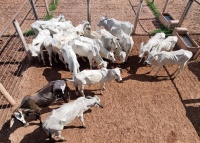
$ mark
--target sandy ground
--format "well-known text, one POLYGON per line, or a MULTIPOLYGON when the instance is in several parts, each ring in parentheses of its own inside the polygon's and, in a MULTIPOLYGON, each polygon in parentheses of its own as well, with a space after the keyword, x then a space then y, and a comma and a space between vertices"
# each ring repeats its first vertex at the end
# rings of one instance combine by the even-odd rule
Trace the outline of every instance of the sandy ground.
MULTIPOLYGON (((150 74, 145 74, 151 67, 138 63, 139 60, 137 56, 141 41, 145 42, 150 38, 147 36, 132 36, 135 44, 127 63, 121 66, 118 60, 116 64, 109 64, 108 68, 122 67, 122 73, 123 83, 119 83, 115 81, 110 82, 106 84, 106 89, 104 95, 100 95, 99 85, 86 86, 85 91, 85 95, 96 95, 100 98, 104 108, 92 108, 91 112, 86 112, 84 116, 87 128, 81 128, 79 119, 74 120, 71 124, 67 125, 61 134, 66 138, 65 142, 82 143, 91 143, 95 142, 100 143, 159 143, 195 143, 200 142, 199 138, 200 132, 200 110, 199 106, 200 92, 200 76, 199 72, 200 68, 200 61, 199 57, 196 61, 190 61, 181 74, 179 74, 175 80, 171 80, 170 76, 176 68, 176 66, 167 66, 160 71, 156 80, 152 77, 155 71, 150 74)), ((62 63, 56 64, 54 62, 53 67, 44 66, 36 60, 31 62, 30 66, 23 74, 22 81, 16 94, 16 100, 18 104, 24 96, 32 94, 44 86, 50 81, 63 78, 70 78, 71 76, 62 63)), ((135 0, 126 1, 116 0, 109 0, 105 2, 98 0, 92 3, 92 29, 99 29, 96 25, 100 17, 104 15, 118 19, 133 22, 135 16, 132 8, 139 3, 135 0)), ((30 117, 31 125, 25 128, 18 122, 9 130, 9 120, 3 124, 0 136, 0 142, 7 143, 7 142, 18 143, 30 143, 49 142, 45 133, 39 126, 39 121, 35 121, 30 117)), ((66 18, 71 20, 75 26, 86 18, 86 1, 70 1, 60 0, 54 15, 64 14, 66 18)), ((148 20, 141 20, 141 25, 138 24, 137 33, 145 33, 142 27, 149 31, 155 29, 155 22, 151 22, 154 16, 148 7, 144 4, 140 18, 148 18, 148 20)), ((50 114, 51 110, 60 106, 64 102, 60 101, 49 107, 43 110, 42 121, 50 114)), ((178 5, 172 11, 183 9, 187 0, 177 0, 178 5)), ((71 101, 77 98, 74 93, 74 88, 69 82, 71 101)), ((89 68, 89 64, 79 59, 81 70, 89 68)), ((155 0, 156 5, 161 8, 163 4, 155 0)), ((194 8, 195 13, 199 8, 198 6, 194 8)), ((169 3, 168 11, 172 3, 169 3)), ((197 28, 194 32, 198 32, 197 28)), ((192 29, 193 26, 188 27, 192 29)), ((48 58, 46 60, 48 64, 48 58)))

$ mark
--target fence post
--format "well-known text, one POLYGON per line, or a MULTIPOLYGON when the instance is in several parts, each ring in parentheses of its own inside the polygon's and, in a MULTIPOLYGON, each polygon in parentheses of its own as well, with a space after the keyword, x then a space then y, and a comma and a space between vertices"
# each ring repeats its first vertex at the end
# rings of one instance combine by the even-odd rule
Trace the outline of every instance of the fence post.
POLYGON ((33 0, 29 0, 32 8, 33 10, 34 15, 36 20, 38 20, 38 16, 37 13, 33 0))
POLYGON ((91 26, 91 5, 90 0, 87 0, 87 19, 91 26))
POLYGON ((200 54, 200 48, 194 56, 193 58, 195 61, 200 54))
POLYGON ((177 26, 178 27, 180 27, 182 24, 191 6, 194 0, 189 0, 185 9, 181 17, 177 26))
POLYGON ((165 11, 169 0, 165 0, 165 4, 163 10, 163 14, 165 11))
POLYGON ((14 20, 13 23, 15 28, 19 35, 25 49, 27 56, 29 59, 30 61, 31 57, 31 56, 29 52, 28 53, 29 49, 28 46, 26 42, 21 29, 17 20, 14 20))
POLYGON ((47 14, 50 15, 49 9, 47 1, 48 0, 44 0, 46 9, 47 14))
POLYGON ((0 84, 0 91, 6 99, 12 106, 16 104, 16 103, 9 93, 7 91, 2 84, 1 82, 0 84))
POLYGON ((142 6, 143 0, 140 0, 140 2, 137 12, 135 19, 134 24, 133 34, 135 34, 136 29, 139 16, 140 12, 142 8, 142 6))

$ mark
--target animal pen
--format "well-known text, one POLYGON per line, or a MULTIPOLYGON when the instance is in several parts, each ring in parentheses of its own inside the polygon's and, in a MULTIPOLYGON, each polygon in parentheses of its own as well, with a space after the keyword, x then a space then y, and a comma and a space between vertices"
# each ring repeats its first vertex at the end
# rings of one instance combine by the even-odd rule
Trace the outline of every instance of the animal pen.
MULTIPOLYGON (((103 112, 106 116, 96 120, 95 116, 88 116, 91 132, 96 130, 93 130, 92 124, 97 128, 98 127, 103 130, 101 121, 107 122, 106 127, 112 127, 114 132, 105 131, 105 134, 113 137, 122 136, 122 135, 134 142, 134 140, 129 133, 138 133, 127 125, 121 126, 116 124, 116 122, 121 124, 125 122, 120 117, 126 117, 134 121, 136 124, 126 122, 135 127, 139 121, 138 130, 145 132, 141 127, 141 122, 144 122, 148 129, 152 128, 152 132, 156 133, 157 130, 164 134, 159 127, 157 128, 147 126, 153 122, 147 122, 145 118, 140 121, 134 120, 133 116, 136 118, 142 116, 149 115, 151 117, 148 113, 154 114, 148 109, 148 112, 143 112, 140 109, 139 105, 145 108, 145 109, 149 108, 156 113, 169 115, 169 121, 170 120, 181 120, 176 122, 178 122, 182 128, 174 127, 175 128, 187 130, 191 122, 198 134, 200 132, 197 124, 200 123, 196 118, 200 118, 200 114, 194 115, 193 112, 199 111, 195 108, 191 108, 188 104, 198 104, 200 96, 198 93, 200 88, 199 82, 200 76, 197 71, 199 63, 199 58, 196 62, 192 62, 185 71, 175 80, 166 80, 161 78, 161 80, 154 80, 149 76, 144 74, 149 67, 144 67, 138 63, 137 55, 141 42, 147 41, 151 35, 148 30, 154 30, 160 26, 160 24, 155 18, 153 14, 145 15, 145 13, 151 12, 143 0, 128 0, 126 1, 120 0, 114 3, 98 0, 94 2, 93 0, 77 1, 62 1, 62 8, 58 11, 54 11, 53 15, 66 14, 65 18, 72 21, 74 25, 76 25, 84 20, 90 21, 93 30, 98 30, 97 23, 101 16, 113 17, 125 21, 130 21, 135 26, 133 38, 135 43, 132 53, 128 61, 127 65, 121 65, 117 63, 109 65, 109 69, 119 65, 124 70, 122 71, 124 83, 119 85, 116 83, 112 83, 114 86, 109 83, 108 90, 104 93, 108 95, 100 97, 104 100, 103 103, 109 107, 103 111, 97 112, 91 112, 99 115, 103 112), (178 109, 182 112, 186 112, 189 122, 182 117, 182 114, 177 118, 170 116, 170 112, 173 115, 179 113, 178 109), (124 112, 126 112, 131 112, 133 107, 137 110, 134 113, 126 116, 124 112), (119 11, 123 8, 127 8, 124 14, 119 15, 119 11), (117 122, 105 120, 113 117, 121 119, 122 120, 114 119, 117 122), (161 108, 165 114, 156 112, 156 108, 161 108), (91 123, 93 118, 100 126, 91 123), (163 94, 167 94, 161 100, 159 96, 163 94), (152 94, 156 97, 144 96, 148 94, 152 94), (180 109, 178 103, 178 102, 182 103, 180 109), (186 111, 182 111, 182 104, 185 110, 186 111), (118 112, 118 117, 113 114, 118 112), (180 124, 183 119, 184 125, 180 124), (156 94, 152 89, 153 87, 156 91, 156 94), (123 107, 124 113, 120 110, 123 107), (142 91, 145 86, 146 91, 142 91), (166 104, 172 102, 170 106, 166 104), (141 111, 143 115, 138 115, 141 111), (125 90, 129 93, 124 94, 125 90), (144 27, 145 24, 150 27, 144 27), (116 89, 119 90, 116 95, 116 89), (151 97, 153 100, 148 101, 151 97), (172 100, 167 101, 170 97, 172 100), (122 98, 118 96, 122 94, 122 98), (128 108, 124 108, 125 104, 128 108), (153 106, 154 102, 156 106, 153 106), (77 7, 77 9, 72 7, 77 7), (151 20, 154 22, 149 22, 151 20), (118 103, 120 107, 117 106, 118 103)), ((21 91, 26 91, 26 87, 32 88, 29 93, 33 93, 40 89, 40 85, 45 85, 47 81, 55 80, 57 78, 65 78, 70 76, 69 71, 65 71, 63 64, 54 65, 51 69, 48 64, 44 66, 36 58, 32 63, 26 55, 23 40, 21 40, 18 32, 16 31, 14 23, 18 22, 26 43, 31 43, 34 35, 28 36, 31 24, 37 19, 42 20, 49 12, 47 7, 46 9, 46 0, 25 0, 24 2, 18 11, 13 17, 5 28, 0 34, 0 82, 11 96, 19 104, 22 98, 21 91), (24 83, 20 82, 26 78, 30 81, 24 83), (35 83, 33 78, 40 80, 35 83), (31 65, 35 69, 30 69, 31 65), (32 85, 23 85, 28 83, 32 85), (33 8, 34 6, 36 10, 36 13, 33 8), (39 75, 39 77, 35 77, 35 75, 39 75), (24 77, 24 73, 27 75, 24 77)), ((13 111, 13 109, 9 103, 0 92, 0 134, 7 129, 2 126, 8 126, 7 123, 13 111)), ((161 73, 165 76, 169 76, 176 67, 166 67, 161 73)), ((90 90, 96 92, 95 90, 97 86, 94 87, 86 88, 86 94, 94 94, 90 90)), ((117 138, 112 140, 114 142, 129 142, 126 140, 117 140, 117 138)), ((166 12, 168 0, 162 5, 162 6, 166 12)), ((81 68, 82 71, 86 66, 85 62, 81 61, 84 64, 81 68)), ((70 135, 75 136, 75 131, 71 131, 70 135)), ((173 128, 170 124, 166 128, 166 129, 173 128)), ((35 132, 39 135, 40 133, 36 128, 35 132)), ((154 142, 160 142, 163 140, 156 140, 155 138, 154 142)), ((34 140, 37 136, 29 137, 34 140)), ((21 140, 26 142, 28 137, 21 140)), ((94 139, 99 138, 94 135, 93 136, 94 139)), ((77 139, 77 143, 83 141, 77 139)), ((190 32, 195 35, 197 33, 190 32)), ((175 123, 171 121, 173 126, 175 123)), ((26 131, 22 129, 22 133, 26 131)), ((39 140, 41 143, 43 138, 39 140)), ((44 60, 48 59, 46 56, 44 60)), ((95 132, 100 133, 100 131, 95 132)))
MULTIPOLYGON (((20 28, 23 33, 19 33, 24 35, 26 41, 29 42, 32 40, 32 36, 28 36, 28 31, 30 31, 30 24, 34 22, 35 20, 39 19, 43 19, 46 14, 45 4, 43 0, 38 0, 33 3, 33 1, 32 0, 28 1, 28 0, 23 3, 19 9, 9 22, 5 28, 1 31, 0 36, 0 81, 1 83, 10 95, 15 99, 16 95, 16 91, 20 86, 20 81, 23 76, 22 73, 28 68, 29 62, 30 62, 26 56, 26 51, 22 41, 18 32, 17 33, 17 28, 20 28), (36 14, 33 10, 32 6, 36 6, 36 8, 40 10, 40 13, 36 14), (43 2, 38 2, 41 1, 43 2)), ((1 107, 0 105, 1 111, 0 124, 4 123, 7 118, 9 118, 11 112, 12 112, 10 107, 11 107, 8 101, 4 97, 2 93, 0 93, 0 101, 1 107)))

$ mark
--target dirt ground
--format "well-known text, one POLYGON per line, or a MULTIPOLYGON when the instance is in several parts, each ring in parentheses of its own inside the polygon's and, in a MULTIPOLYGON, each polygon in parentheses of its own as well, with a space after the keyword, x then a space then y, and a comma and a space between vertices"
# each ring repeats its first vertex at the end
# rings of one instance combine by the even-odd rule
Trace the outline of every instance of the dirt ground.
MULTIPOLYGON (((123 79, 123 83, 112 81, 106 84, 106 89, 104 95, 100 95, 99 84, 85 87, 85 95, 96 95, 100 98, 104 108, 94 108, 84 114, 84 118, 86 123, 86 129, 82 128, 79 119, 74 120, 72 123, 66 126, 62 133, 66 140, 65 143, 94 143, 92 142, 101 143, 196 143, 200 142, 199 138, 200 132, 200 99, 200 72, 200 57, 195 61, 190 61, 183 71, 179 74, 175 80, 171 80, 170 76, 176 68, 176 66, 167 66, 160 71, 156 80, 152 77, 155 73, 155 69, 151 74, 144 74, 151 68, 139 63, 138 52, 141 42, 145 42, 150 38, 147 36, 135 36, 134 34, 133 39, 135 43, 128 61, 125 65, 121 65, 118 60, 115 64, 109 64, 108 68, 122 67, 121 75, 123 79)), ((47 66, 44 66, 36 60, 32 61, 29 68, 23 73, 23 77, 19 88, 16 92, 16 100, 18 104, 25 95, 32 94, 40 89, 50 81, 63 78, 72 78, 69 72, 62 63, 57 64, 53 63, 53 67, 48 66, 48 58, 46 57, 47 66)), ((135 15, 133 10, 137 10, 138 1, 134 0, 127 1, 117 0, 109 0, 105 2, 97 0, 92 2, 92 27, 94 30, 99 28, 96 25, 101 16, 106 15, 117 19, 131 21, 133 24, 135 15)), ((39 143, 50 142, 45 133, 39 126, 39 122, 29 118, 30 122, 30 126, 24 128, 19 122, 15 122, 13 127, 9 130, 9 120, 2 126, 0 137, 0 142, 5 143, 11 142, 14 143, 39 143)), ((74 25, 76 25, 87 18, 86 11, 86 1, 71 1, 59 0, 59 5, 53 15, 64 14, 67 19, 71 20, 74 25)), ((156 29, 156 22, 154 22, 154 17, 150 9, 144 3, 140 18, 145 20, 141 20, 136 31, 138 34, 145 34, 145 30, 150 31, 156 29)), ((195 12, 199 13, 199 6, 195 4, 189 14, 194 12, 197 17, 193 18, 189 16, 191 19, 187 22, 182 24, 195 32, 200 33, 198 26, 200 18, 195 12)), ((169 3, 167 10, 171 10, 174 13, 179 13, 176 18, 179 18, 184 7, 187 3, 187 0, 178 0, 169 3)), ((48 108, 43 109, 42 120, 48 116, 52 110, 63 104, 63 101, 59 101, 48 108)), ((79 59, 80 65, 80 70, 89 69, 89 64, 79 59)), ((71 83, 68 83, 70 89, 71 101, 77 98, 74 93, 74 88, 71 83)), ((159 0, 154 0, 159 9, 162 9, 163 5, 159 0)))

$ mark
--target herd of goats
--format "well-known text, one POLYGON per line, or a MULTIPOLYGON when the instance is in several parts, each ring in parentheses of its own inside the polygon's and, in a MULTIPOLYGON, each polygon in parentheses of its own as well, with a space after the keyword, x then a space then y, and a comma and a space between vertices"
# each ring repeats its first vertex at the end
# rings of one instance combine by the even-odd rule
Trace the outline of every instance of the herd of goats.
MULTIPOLYGON (((52 66, 52 57, 57 63, 56 54, 60 61, 62 61, 72 74, 72 79, 59 80, 51 81, 44 87, 33 95, 28 95, 24 97, 19 107, 14 111, 10 121, 10 128, 16 119, 27 126, 28 122, 24 119, 27 115, 32 114, 36 115, 36 119, 39 119, 41 125, 50 139, 59 140, 64 140, 64 137, 61 136, 61 132, 67 124, 71 122, 78 116, 84 128, 85 126, 83 113, 90 108, 95 106, 103 108, 101 104, 100 99, 96 96, 85 96, 84 91, 84 86, 99 83, 102 95, 105 88, 105 83, 115 79, 122 81, 120 70, 120 68, 108 69, 107 68, 108 61, 115 62, 116 58, 123 63, 127 61, 129 55, 132 50, 134 43, 131 35, 133 30, 133 25, 129 22, 119 21, 113 18, 101 17, 98 26, 102 26, 106 29, 101 29, 97 31, 92 31, 89 22, 85 21, 74 28, 71 21, 65 19, 63 15, 60 15, 47 21, 35 21, 31 26, 36 36, 32 43, 28 45, 29 49, 29 53, 32 57, 36 56, 40 57, 45 65, 43 53, 43 48, 48 52, 50 65, 52 66), (69 88, 66 81, 72 82, 76 89, 82 96, 71 102, 64 104, 59 108, 53 110, 51 114, 47 117, 45 121, 41 121, 40 113, 42 107, 47 107, 60 98, 67 102, 66 98, 69 88), (76 56, 83 57, 87 57, 89 61, 90 70, 79 71, 80 66, 76 56), (92 69, 95 63, 100 69, 92 69)), ((160 69, 165 65, 179 65, 171 78, 175 78, 184 67, 193 55, 192 52, 181 49, 176 51, 172 51, 178 39, 176 36, 168 36, 166 39, 164 33, 157 33, 146 42, 146 44, 142 43, 139 51, 140 63, 143 57, 145 58, 145 62, 151 65, 150 73, 156 65, 159 68, 154 76, 156 77, 160 69)))

